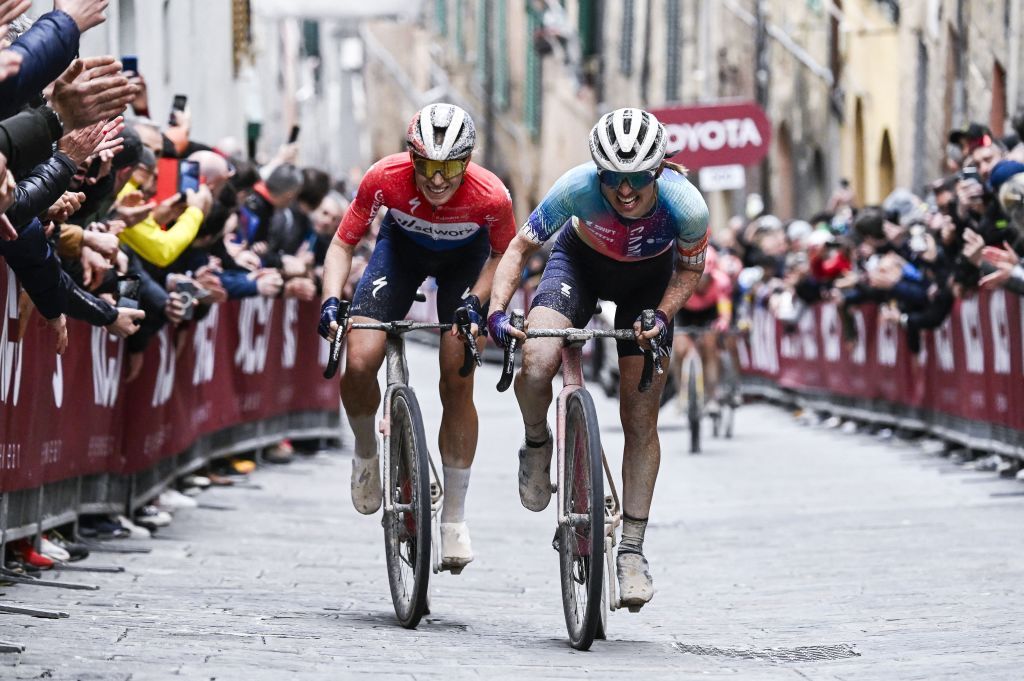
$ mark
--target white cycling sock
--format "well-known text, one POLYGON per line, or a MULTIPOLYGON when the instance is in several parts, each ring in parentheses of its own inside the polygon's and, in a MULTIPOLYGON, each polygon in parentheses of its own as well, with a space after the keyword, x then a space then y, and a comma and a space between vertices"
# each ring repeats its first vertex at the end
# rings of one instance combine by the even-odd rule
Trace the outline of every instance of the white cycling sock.
POLYGON ((465 503, 470 477, 470 468, 457 468, 443 465, 444 491, 443 507, 440 520, 445 523, 457 523, 464 521, 465 509, 465 503))
POLYGON ((648 523, 648 519, 636 519, 623 514, 622 531, 619 547, 619 553, 632 553, 643 554, 643 546, 645 531, 648 523))
POLYGON ((378 454, 377 435, 375 425, 375 415, 368 415, 366 416, 349 416, 349 422, 354 435, 354 450, 356 458, 367 459, 375 458, 378 454))

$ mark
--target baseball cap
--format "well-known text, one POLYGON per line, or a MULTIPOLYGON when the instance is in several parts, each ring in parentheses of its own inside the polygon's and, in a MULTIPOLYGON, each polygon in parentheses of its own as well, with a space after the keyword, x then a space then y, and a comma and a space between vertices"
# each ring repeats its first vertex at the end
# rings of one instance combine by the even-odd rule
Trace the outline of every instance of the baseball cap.
POLYGON ((1004 159, 996 164, 992 170, 989 179, 989 183, 990 187, 993 192, 998 192, 1002 184, 1011 177, 1017 174, 1024 172, 1024 163, 1008 159, 1004 159))
POLYGON ((968 148, 968 153, 979 147, 992 145, 992 137, 991 132, 988 127, 980 123, 975 122, 971 122, 965 126, 951 131, 948 138, 950 143, 958 145, 966 144, 968 148))

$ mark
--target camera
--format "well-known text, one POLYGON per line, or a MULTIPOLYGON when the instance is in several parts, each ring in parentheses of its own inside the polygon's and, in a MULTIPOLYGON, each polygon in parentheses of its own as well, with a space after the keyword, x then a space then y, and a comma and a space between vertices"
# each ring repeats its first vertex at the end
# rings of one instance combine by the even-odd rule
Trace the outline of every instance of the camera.
POLYGON ((922 253, 927 250, 928 246, 925 236, 926 229, 924 225, 918 224, 913 224, 909 230, 910 236, 908 245, 911 250, 916 253, 922 253))
POLYGON ((185 307, 182 317, 183 320, 193 320, 196 303, 196 295, 199 290, 199 288, 189 281, 179 281, 175 287, 175 292, 179 294, 183 299, 183 303, 185 307))
POLYGON ((981 178, 976 166, 964 166, 961 170, 958 176, 961 181, 975 181, 981 184, 981 178))

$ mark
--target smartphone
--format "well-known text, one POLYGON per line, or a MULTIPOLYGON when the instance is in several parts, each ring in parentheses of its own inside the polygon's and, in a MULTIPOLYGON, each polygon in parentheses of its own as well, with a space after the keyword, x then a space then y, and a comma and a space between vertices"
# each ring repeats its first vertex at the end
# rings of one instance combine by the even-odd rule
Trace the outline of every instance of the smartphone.
POLYGON ((976 166, 964 166, 960 173, 960 180, 972 180, 980 183, 981 179, 976 166))
POLYGON ((183 302, 185 309, 182 318, 185 320, 190 320, 194 318, 194 313, 196 302, 195 294, 199 290, 197 286, 189 281, 180 281, 176 284, 175 291, 183 297, 183 302))
POLYGON ((173 126, 176 125, 176 112, 186 111, 187 103, 187 96, 183 94, 175 94, 173 100, 172 109, 169 120, 169 125, 173 126))
POLYGON ((92 161, 89 166, 85 176, 88 178, 95 178, 99 177, 99 173, 101 168, 103 164, 99 157, 95 157, 92 161))
POLYGON ((135 55, 125 55, 121 57, 122 71, 126 73, 138 74, 138 57, 135 55))
POLYGON ((138 296, 140 285, 140 279, 138 275, 119 275, 117 281, 118 296, 117 307, 122 308, 135 309, 139 309, 138 296))
POLYGON ((186 191, 198 191, 200 184, 200 170, 198 161, 180 160, 178 168, 178 191, 184 198, 186 191))
POLYGON ((300 126, 294 124, 291 128, 290 133, 288 139, 288 144, 292 144, 296 142, 298 138, 300 130, 300 126))

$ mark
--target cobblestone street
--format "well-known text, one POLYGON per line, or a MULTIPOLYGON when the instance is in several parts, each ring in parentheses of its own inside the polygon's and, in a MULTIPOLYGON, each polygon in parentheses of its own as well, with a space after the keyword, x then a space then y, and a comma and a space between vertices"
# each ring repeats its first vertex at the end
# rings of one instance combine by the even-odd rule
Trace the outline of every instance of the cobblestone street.
MULTIPOLYGON (((358 516, 348 499, 349 451, 257 470, 248 485, 205 492, 196 510, 179 512, 174 523, 148 542, 151 554, 96 554, 88 563, 123 565, 125 574, 63 573, 57 579, 101 585, 95 593, 22 586, 5 588, 4 602, 69 611, 70 619, 55 621, 5 615, 0 638, 22 642, 27 652, 0 656, 0 679, 225 679, 690 678, 851 680, 856 679, 1018 679, 1024 672, 1024 598, 1022 594, 1024 487, 989 473, 972 472, 913 447, 798 425, 788 412, 766 404, 740 410, 735 441, 708 441, 704 455, 685 455, 686 427, 670 405, 663 413, 663 462, 646 544, 658 594, 640 614, 619 611, 609 616, 609 641, 596 641, 590 653, 575 652, 566 645, 556 554, 551 548, 553 506, 539 515, 524 510, 517 499, 515 450, 522 434, 513 395, 495 393, 496 366, 481 369, 477 390, 482 434, 467 505, 477 560, 460 576, 433 576, 431 613, 415 632, 396 626, 388 592, 380 519, 358 516)), ((435 349, 412 344, 410 361, 435 459, 437 422, 435 349)), ((621 442, 616 403, 596 394, 605 450, 618 461, 621 442)))

